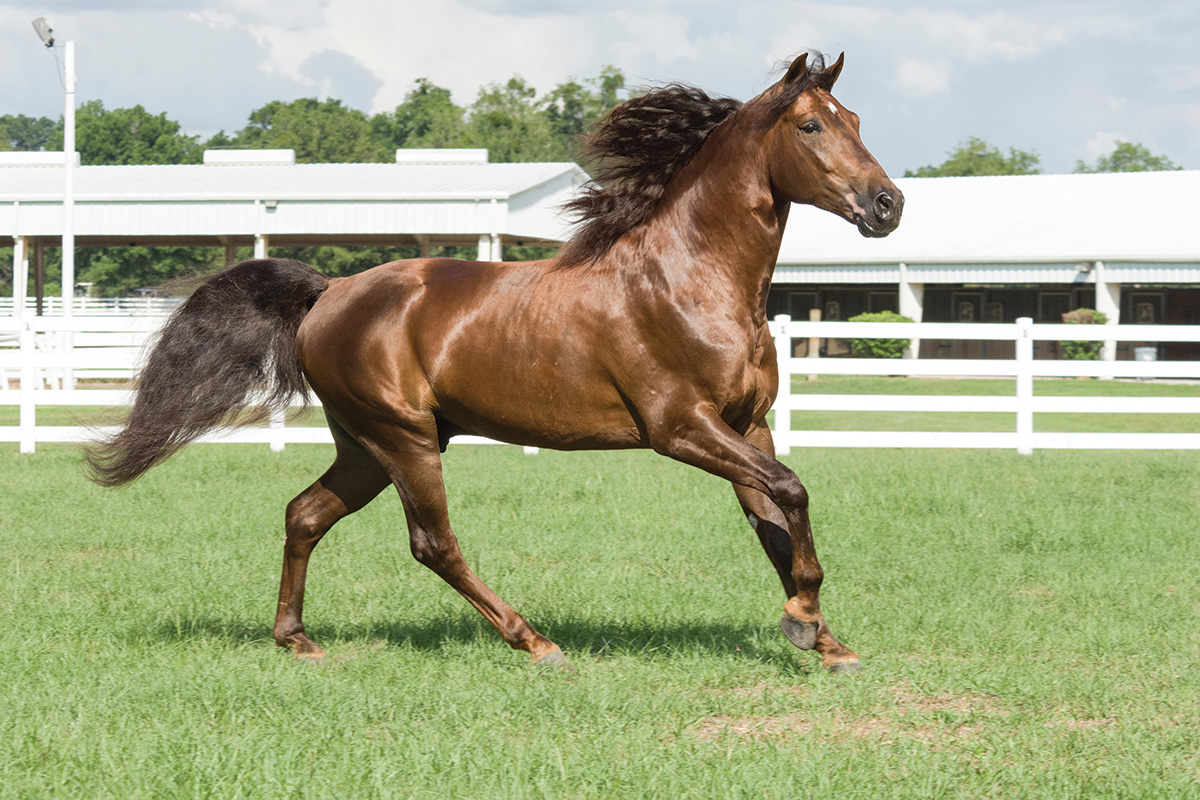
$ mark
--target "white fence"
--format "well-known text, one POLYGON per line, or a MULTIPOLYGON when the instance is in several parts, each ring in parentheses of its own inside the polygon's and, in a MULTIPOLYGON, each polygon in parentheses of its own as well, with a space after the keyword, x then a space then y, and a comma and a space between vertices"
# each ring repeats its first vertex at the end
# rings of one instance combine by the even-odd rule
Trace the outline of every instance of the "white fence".
MULTIPOLYGON (((147 315, 160 316, 168 314, 180 305, 185 298, 179 297, 115 297, 111 298, 75 297, 72 303, 72 313, 79 316, 106 315, 110 314, 127 315, 147 315)), ((64 304, 60 296, 47 296, 43 299, 42 314, 49 316, 61 315, 64 304)), ((10 296, 0 296, 0 316, 12 316, 15 306, 14 298, 10 296)), ((25 315, 36 315, 36 298, 26 297, 24 304, 25 315)))
MULTIPOLYGON (((1023 453, 1046 448, 1097 449, 1200 449, 1200 433, 1059 433, 1034 431, 1033 413, 1200 413, 1200 397, 1038 397, 1033 392, 1034 377, 1164 378, 1200 379, 1200 361, 1077 361, 1033 359, 1034 341, 1091 340, 1110 342, 1200 342, 1200 326, 1084 326, 1036 325, 1026 318, 1010 324, 800 322, 781 317, 772 322, 780 364, 780 393, 775 408, 774 432, 777 449, 784 454, 794 447, 930 447, 1015 449, 1023 453), (1008 432, 890 431, 829 431, 793 429, 793 411, 822 411, 1015 412, 1015 429, 1008 432), (1013 341, 1015 359, 925 359, 791 358, 793 339, 873 338, 1013 341), (795 375, 888 375, 1016 378, 1013 396, 985 396, 792 394, 790 376, 795 375)), ((79 380, 133 377, 145 357, 147 342, 163 323, 165 316, 105 316, 0 318, 0 407, 19 407, 18 425, 0 426, 0 442, 19 442, 21 452, 33 452, 37 442, 81 442, 91 435, 85 427, 37 425, 38 407, 123 406, 132 402, 128 390, 74 387, 79 380)), ((331 442, 325 427, 285 426, 281 418, 266 426, 206 436, 206 441, 266 443, 279 450, 287 443, 331 442)), ((456 437, 455 442, 480 443, 488 441, 477 437, 456 437)))
POLYGON ((801 322, 781 315, 772 324, 780 365, 780 391, 775 407, 774 436, 778 452, 787 453, 793 447, 922 447, 1015 449, 1027 454, 1036 449, 1200 449, 1200 433, 1059 433, 1034 431, 1033 413, 1200 413, 1200 397, 1038 397, 1033 394, 1034 377, 1062 377, 1200 379, 1200 361, 1143 361, 1034 359, 1034 341, 1102 341, 1113 351, 1116 342, 1200 342, 1200 326, 1158 325, 1112 325, 1094 326, 1035 324, 1028 317, 1009 324, 801 322), (843 431, 793 430, 792 411, 852 411, 971 412, 1015 412, 1015 430, 1008 432, 884 431, 843 431), (1014 396, 984 396, 792 394, 790 381, 793 375, 885 375, 1016 378, 1014 396), (941 359, 792 358, 792 341, 797 338, 812 339, 890 338, 905 339, 1010 341, 1015 345, 1015 359, 941 359))
MULTIPOLYGON (((77 388, 79 382, 100 379, 128 380, 138 374, 156 334, 167 316, 122 316, 110 313, 103 316, 76 316, 68 318, 51 316, 0 317, 0 408, 18 406, 18 425, 0 425, 0 442, 19 442, 20 453, 34 453, 37 443, 82 443, 95 437, 95 431, 83 425, 37 425, 38 407, 129 406, 134 398, 128 389, 77 388)), ((288 443, 333 443, 327 427, 285 426, 283 416, 277 416, 266 426, 219 431, 201 438, 203 442, 265 443, 278 452, 288 443)), ((495 444, 484 437, 464 436, 455 438, 455 444, 495 444)), ((526 448, 527 453, 537 453, 537 448, 526 448)))

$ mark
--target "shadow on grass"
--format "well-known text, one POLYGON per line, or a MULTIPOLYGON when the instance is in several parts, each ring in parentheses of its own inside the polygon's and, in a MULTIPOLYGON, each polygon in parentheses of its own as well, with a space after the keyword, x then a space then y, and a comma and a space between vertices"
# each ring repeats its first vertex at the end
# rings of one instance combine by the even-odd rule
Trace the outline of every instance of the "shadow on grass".
MULTIPOLYGON (((655 658, 707 652, 716 655, 737 657, 774 665, 790 673, 810 671, 790 646, 780 647, 773 637, 783 637, 775 626, 725 625, 697 622, 659 624, 633 621, 583 619, 571 616, 541 616, 537 621, 538 629, 555 641, 568 654, 588 654, 597 658, 624 656, 655 658)), ((318 624, 306 626, 310 636, 332 653, 362 641, 381 641, 388 646, 430 652, 442 651, 447 644, 483 644, 505 650, 503 640, 482 619, 465 614, 452 616, 440 616, 420 623, 379 621, 353 624, 318 624)), ((234 644, 274 644, 270 625, 215 617, 166 620, 139 635, 169 642, 224 641, 234 644)))

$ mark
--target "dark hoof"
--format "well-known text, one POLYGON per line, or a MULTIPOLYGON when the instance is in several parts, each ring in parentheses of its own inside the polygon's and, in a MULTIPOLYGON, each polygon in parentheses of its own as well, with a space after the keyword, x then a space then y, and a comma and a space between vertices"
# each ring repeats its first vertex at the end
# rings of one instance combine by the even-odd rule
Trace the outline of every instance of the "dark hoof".
POLYGON ((797 647, 803 650, 814 650, 818 628, 818 622, 807 622, 796 619, 788 614, 785 614, 779 623, 785 636, 797 647))
POLYGON ((825 665, 828 672, 832 674, 851 674, 859 672, 862 668, 859 660, 855 658, 846 660, 836 661, 825 665))
POLYGON ((554 670, 562 672, 574 672, 574 667, 559 648, 532 662, 532 665, 537 668, 547 670, 554 670))

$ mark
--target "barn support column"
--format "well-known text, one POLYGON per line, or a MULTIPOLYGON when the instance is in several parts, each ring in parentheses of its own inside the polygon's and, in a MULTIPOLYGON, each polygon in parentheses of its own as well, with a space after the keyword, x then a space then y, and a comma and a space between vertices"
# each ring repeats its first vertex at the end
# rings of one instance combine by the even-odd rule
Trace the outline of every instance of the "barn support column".
POLYGON ((33 261, 34 273, 34 287, 36 316, 42 316, 44 312, 45 280, 45 270, 44 241, 38 237, 34 242, 34 257, 33 261))
MULTIPOLYGON (((1120 283, 1112 283, 1107 280, 1104 262, 1096 261, 1093 267, 1093 272, 1095 279, 1096 310, 1104 314, 1108 325, 1116 325, 1120 323, 1121 294, 1122 287, 1120 283)), ((1106 340, 1102 349, 1102 359, 1106 361, 1116 361, 1117 344, 1115 340, 1106 340)))
POLYGON ((419 247, 419 257, 423 258, 427 258, 430 256, 431 248, 431 237, 427 234, 417 234, 415 237, 419 247))
MULTIPOLYGON (((908 270, 906 263, 899 263, 900 276, 898 296, 899 300, 899 313, 918 322, 923 321, 923 300, 925 284, 921 283, 913 283, 909 281, 908 270)), ((905 352, 904 358, 914 359, 919 357, 920 347, 920 339, 913 338, 905 352)))
POLYGON ((231 241, 226 241, 224 245, 225 256, 224 260, 226 269, 233 266, 236 260, 236 245, 231 241))
POLYGON ((254 259, 264 259, 268 257, 269 239, 268 234, 255 234, 254 251, 254 259))
POLYGON ((29 266, 28 248, 29 250, 29 238, 18 235, 13 237, 13 298, 14 316, 20 318, 24 316, 28 282, 29 266))
POLYGON ((493 260, 491 256, 491 236, 487 234, 481 234, 478 239, 478 251, 477 260, 482 261, 489 261, 493 260))

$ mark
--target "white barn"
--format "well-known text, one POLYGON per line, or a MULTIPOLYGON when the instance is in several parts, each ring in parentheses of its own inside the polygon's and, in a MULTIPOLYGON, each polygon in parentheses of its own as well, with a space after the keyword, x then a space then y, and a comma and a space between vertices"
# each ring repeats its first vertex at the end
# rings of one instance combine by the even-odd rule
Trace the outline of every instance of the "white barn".
MULTIPOLYGON (((588 177, 573 163, 488 163, 486 150, 398 150, 395 164, 296 164, 293 150, 256 151, 206 151, 204 165, 84 166, 75 167, 74 230, 76 246, 167 245, 225 247, 231 260, 234 247, 253 245, 256 257, 266 256, 271 246, 350 245, 417 245, 424 251, 435 245, 473 245, 482 260, 498 260, 504 244, 554 244, 562 241, 568 228, 558 209, 588 177)), ((0 229, 13 238, 14 295, 26 296, 31 260, 35 269, 41 247, 59 244, 63 230, 64 169, 61 153, 4 153, 0 155, 0 229)))
MULTIPOLYGON (((1078 307, 1097 308, 1113 322, 1200 324, 1200 225, 1187 221, 1200 200, 1200 171, 986 177, 896 180, 907 200, 899 229, 885 239, 865 239, 846 221, 809 207, 794 207, 778 260, 769 312, 806 320, 814 309, 825 319, 846 319, 861 312, 892 310, 922 322, 1012 321, 1025 315, 1039 322, 1059 322, 1063 313, 1078 307)), ((980 357, 985 343, 923 343, 922 356, 980 357)), ((1175 343, 1166 357, 1182 358, 1196 346, 1175 343)))
MULTIPOLYGON (((814 309, 826 319, 844 319, 865 311, 893 310, 923 321, 1011 321, 1024 315, 1048 323, 1077 306, 1095 307, 1119 322, 1200 324, 1200 227, 1187 220, 1200 195, 1200 171, 897 180, 907 199, 900 229, 885 239, 865 239, 846 221, 810 207, 794 207, 780 253, 768 312, 806 319, 814 309)), ((503 244, 558 244, 570 234, 559 209, 588 177, 573 163, 489 164, 485 150, 399 150, 394 164, 296 164, 292 151, 208 151, 204 165, 76 167, 74 227, 77 247, 134 244, 224 246, 230 259, 235 246, 253 246, 256 256, 268 255, 270 246, 349 245, 472 245, 482 260, 499 260, 503 244)), ((0 230, 13 238, 14 296, 26 297, 31 263, 36 267, 41 248, 60 241, 63 224, 62 153, 0 153, 0 230)), ((922 356, 980 357, 981 342, 922 342, 922 356)), ((1160 358, 1200 357, 1194 345, 1176 344, 1160 358)))

